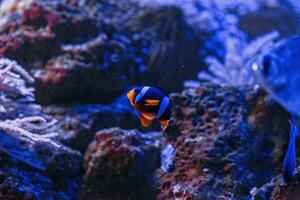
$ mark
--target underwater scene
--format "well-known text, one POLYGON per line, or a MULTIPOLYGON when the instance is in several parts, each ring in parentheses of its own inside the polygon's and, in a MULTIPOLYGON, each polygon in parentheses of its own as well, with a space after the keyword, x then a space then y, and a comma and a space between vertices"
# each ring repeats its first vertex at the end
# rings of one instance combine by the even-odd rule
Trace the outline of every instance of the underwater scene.
POLYGON ((300 200, 300 85, 300 0, 0 0, 0 200, 300 200))

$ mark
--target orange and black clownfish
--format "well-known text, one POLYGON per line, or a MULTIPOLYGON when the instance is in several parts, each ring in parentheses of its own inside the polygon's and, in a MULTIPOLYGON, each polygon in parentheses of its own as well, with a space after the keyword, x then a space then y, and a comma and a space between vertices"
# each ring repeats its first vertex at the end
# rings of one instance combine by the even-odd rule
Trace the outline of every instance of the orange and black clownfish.
POLYGON ((169 98, 167 93, 162 89, 158 87, 149 86, 146 86, 142 87, 133 89, 128 92, 127 96, 132 106, 140 112, 140 121, 142 125, 142 126, 147 127, 151 124, 154 119, 157 119, 164 128, 164 129, 168 126, 170 118, 171 118, 172 110, 172 104, 169 98))

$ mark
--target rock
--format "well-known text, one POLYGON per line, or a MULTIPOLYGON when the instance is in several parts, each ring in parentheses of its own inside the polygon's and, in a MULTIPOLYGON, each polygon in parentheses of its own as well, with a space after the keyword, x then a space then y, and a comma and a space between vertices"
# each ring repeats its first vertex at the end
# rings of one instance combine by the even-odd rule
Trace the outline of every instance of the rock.
POLYGON ((265 184, 258 188, 253 188, 251 192, 251 198, 256 199, 262 199, 283 200, 296 200, 299 198, 300 190, 300 181, 299 183, 300 177, 299 169, 298 167, 295 171, 295 175, 292 180, 285 184, 281 176, 278 176, 274 178, 269 182, 265 184))
POLYGON ((105 3, 88 1, 82 5, 77 1, 56 1, 52 2, 36 0, 30 1, 23 0, 15 5, 6 1, 2 3, 12 5, 10 10, 1 11, 4 20, 0 25, 0 51, 1 55, 15 60, 27 67, 37 80, 35 87, 38 102, 43 104, 55 102, 92 103, 109 103, 124 92, 130 86, 138 84, 159 85, 170 91, 180 91, 184 80, 196 78, 195 72, 201 68, 201 60, 197 54, 201 44, 199 37, 186 23, 181 10, 173 6, 158 8, 144 7, 128 1, 131 6, 125 6, 127 1, 118 2, 110 1, 105 3), (122 22, 111 19, 120 15, 127 20, 122 22), (134 9, 134 16, 128 16, 134 9), (175 79, 177 84, 172 84, 175 79), (22 2, 25 6, 19 6, 22 2))
POLYGON ((274 31, 278 31, 282 37, 290 36, 296 34, 299 30, 297 13, 291 9, 282 6, 280 7, 272 8, 268 8, 257 10, 259 11, 250 12, 242 16, 241 17, 239 23, 240 28, 247 33, 250 39, 253 39, 257 37, 274 31), (287 20, 281 20, 285 18, 287 20))
POLYGON ((143 132, 156 131, 162 130, 158 123, 154 123, 151 127, 145 128, 142 127, 139 120, 139 115, 137 111, 131 106, 125 94, 123 96, 117 99, 111 104, 107 105, 101 104, 84 104, 72 106, 48 106, 43 108, 43 111, 56 119, 57 119, 58 123, 55 130, 59 135, 59 140, 64 144, 83 153, 84 153, 89 144, 93 141, 94 136, 97 131, 105 128, 114 127, 118 127, 122 128, 133 129, 137 128, 143 132))
POLYGON ((2 162, 0 168, 1 179, 0 184, 0 195, 1 199, 13 199, 24 200, 47 199, 51 200, 58 199, 68 200, 79 199, 79 195, 78 191, 81 181, 81 157, 79 153, 63 146, 54 146, 50 143, 40 141, 33 144, 19 138, 13 137, 8 133, 0 130, 0 150, 0 155, 2 162))
POLYGON ((199 69, 206 67, 199 55, 199 50, 201 49, 205 39, 201 33, 197 33, 194 29, 187 24, 185 17, 181 9, 175 6, 162 6, 155 9, 149 9, 139 15, 133 17, 132 21, 136 21, 136 23, 130 24, 127 29, 134 33, 139 32, 143 33, 144 31, 148 32, 149 50, 150 55, 148 64, 147 65, 149 69, 142 76, 138 77, 137 82, 144 84, 149 84, 149 83, 160 86, 171 92, 175 91, 178 92, 182 90, 184 81, 191 78, 195 78, 199 69), (177 84, 173 84, 175 80, 177 84))
POLYGON ((171 144, 165 146, 161 153, 161 169, 165 172, 169 172, 173 170, 174 168, 174 161, 176 154, 176 150, 171 144))
MULTIPOLYGON (((125 79, 121 77, 121 71, 113 64, 104 68, 105 59, 109 59, 112 54, 121 51, 120 40, 120 34, 111 27, 105 25, 100 22, 98 27, 98 22, 94 20, 83 10, 61 2, 50 4, 39 0, 31 2, 22 12, 17 12, 13 23, 8 22, 2 26, 0 34, 4 36, 9 35, 14 35, 13 39, 7 38, 4 42, 5 46, 1 47, 2 55, 17 60, 18 62, 27 66, 38 81, 36 85, 38 101, 42 103, 69 101, 73 102, 82 101, 96 102, 101 100, 102 102, 110 100, 117 96, 120 92, 126 88, 127 84, 125 79), (103 49, 111 49, 111 54, 105 55, 103 49), (10 41, 17 41, 13 47, 10 41), (98 55, 101 51, 103 56, 98 55), (116 33, 111 35, 111 31, 116 33)), ((118 63, 120 67, 124 64, 118 63)))
MULTIPOLYGON (((244 55, 242 51, 247 44, 246 31, 250 39, 278 28, 282 36, 289 35, 298 30, 296 16, 276 4, 273 8, 264 8, 264 1, 233 2, 221 0, 212 4, 208 1, 186 3, 184 13, 176 6, 142 6, 131 0, 109 0, 105 1, 91 0, 23 0, 19 1, 3 0, 0 7, 0 56, 14 59, 27 68, 31 74, 11 60, 1 60, 1 96, 0 115, 0 199, 26 200, 31 199, 93 200, 112 199, 246 199, 293 199, 299 196, 298 173, 291 183, 283 185, 280 178, 281 165, 289 137, 289 115, 263 92, 245 88, 239 90, 229 86, 223 87, 213 84, 189 82, 188 86, 197 87, 172 95, 174 114, 169 127, 164 134, 167 144, 163 143, 162 133, 149 132, 160 128, 153 126, 149 129, 141 129, 138 114, 129 104, 124 94, 131 86, 148 84, 164 87, 168 92, 181 91, 183 81, 196 78, 196 72, 206 65, 202 63, 207 56, 215 56, 219 64, 224 63, 224 76, 228 79, 230 73, 229 68, 245 69, 244 55), (64 103, 60 106, 50 105, 41 112, 41 106, 35 103, 34 87, 37 92, 38 102, 43 104, 64 103), (80 154, 70 147, 85 153, 83 170, 81 169, 83 162, 80 154), (33 88, 26 85, 34 82, 30 74, 37 79, 33 88), (57 124, 53 123, 52 118, 58 119, 57 124), (138 132, 135 127, 146 133, 138 132), (47 124, 56 124, 52 128, 47 124)), ((232 76, 231 82, 238 82, 243 76, 236 79, 232 76)), ((220 77, 221 72, 211 67, 220 77)), ((247 84, 239 84, 240 88, 247 84)))
POLYGON ((30 85, 35 81, 24 68, 12 60, 2 58, 0 61, 0 97, 1 101, 0 116, 0 157, 1 161, 0 166, 0 199, 7 200, 14 199, 19 200, 44 199, 55 200, 53 199, 72 200, 78 199, 79 193, 75 191, 80 187, 81 179, 81 167, 82 161, 80 153, 70 149, 57 142, 54 138, 58 135, 51 130, 55 124, 55 120, 41 112, 41 106, 35 103, 34 89, 30 85))
POLYGON ((108 128, 100 131, 96 133, 94 141, 90 145, 86 152, 84 159, 85 178, 82 193, 82 198, 87 200, 92 199, 154 199, 158 191, 157 190, 153 182, 153 174, 160 164, 160 149, 161 142, 159 141, 160 133, 149 133, 144 135, 136 130, 128 131, 117 128, 108 128))
POLYGON ((252 188, 266 183, 281 172, 281 165, 288 141, 289 127, 288 121, 289 115, 279 106, 273 102, 261 91, 240 90, 227 86, 222 87, 214 84, 203 84, 196 89, 185 90, 180 94, 175 94, 171 96, 174 107, 174 111, 170 126, 166 131, 165 135, 168 140, 176 149, 176 155, 174 161, 174 170, 169 173, 162 173, 159 177, 161 181, 161 190, 156 199, 214 199, 223 198, 240 199, 248 197, 252 188))

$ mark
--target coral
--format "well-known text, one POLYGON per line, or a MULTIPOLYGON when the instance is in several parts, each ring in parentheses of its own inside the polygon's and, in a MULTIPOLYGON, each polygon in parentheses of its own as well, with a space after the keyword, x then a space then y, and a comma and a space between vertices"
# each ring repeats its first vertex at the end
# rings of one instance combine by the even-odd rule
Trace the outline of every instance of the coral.
MULTIPOLYGON (((285 37, 293 35, 299 31, 298 15, 293 9, 294 7, 287 6, 280 6, 268 8, 263 9, 247 13, 241 16, 239 20, 239 26, 241 30, 247 33, 249 40, 251 40, 271 32, 275 31, 279 32, 281 37, 285 37), (284 22, 279 19, 286 19, 284 22)), ((285 1, 286 4, 289 1, 285 1)))
POLYGON ((248 86, 254 86, 255 82, 254 78, 249 69, 247 65, 250 60, 261 53, 265 48, 269 48, 279 36, 277 32, 274 32, 267 35, 262 36, 256 39, 248 44, 244 41, 233 37, 225 37, 225 47, 226 55, 225 53, 224 63, 222 63, 217 59, 213 57, 208 57, 206 60, 207 64, 209 65, 208 72, 204 71, 198 74, 198 78, 203 81, 209 81, 216 84, 223 85, 227 85, 234 86, 238 88, 248 86))
POLYGON ((174 161, 174 170, 168 173, 164 173, 160 176, 161 182, 161 191, 156 199, 228 199, 246 199, 253 187, 262 185, 270 180, 281 171, 281 163, 288 140, 289 127, 288 122, 289 116, 282 108, 268 100, 264 93, 260 91, 255 92, 250 89, 240 90, 227 86, 220 86, 213 84, 204 84, 198 88, 185 90, 180 94, 171 95, 174 107, 174 114, 169 126, 166 130, 165 135, 169 142, 176 150, 176 155, 174 161))
POLYGON ((80 181, 81 155, 77 152, 66 147, 55 141, 57 134, 53 128, 56 122, 55 120, 41 112, 41 107, 33 102, 35 101, 34 89, 28 85, 34 83, 34 79, 28 74, 28 72, 14 61, 4 58, 0 58, 0 94, 1 110, 0 133, 0 156, 2 161, 0 167, 1 174, 0 195, 1 199, 50 199, 77 199, 78 193, 74 192, 79 186, 80 181), (56 184, 62 185, 60 189, 52 186, 56 184))
MULTIPOLYGON (((170 0, 168 1, 154 1, 159 5, 164 4, 169 5, 173 5, 177 6, 183 10, 185 16, 188 23, 189 24, 200 33, 204 34, 206 38, 204 46, 200 50, 201 56, 205 57, 210 54, 218 57, 222 57, 225 52, 223 48, 226 42, 223 40, 227 37, 233 37, 245 39, 245 34, 240 30, 239 25, 239 18, 249 13, 261 10, 264 10, 264 8, 277 8, 282 6, 282 2, 275 0, 244 1, 242 0, 231 0, 227 1, 221 0, 206 0, 178 1, 170 0)), ((145 0, 141 2, 145 2, 147 6, 149 2, 152 6, 153 1, 145 0)))
MULTIPOLYGON (((158 0, 151 1, 147 0, 141 0, 142 4, 172 5, 175 5, 182 8, 187 16, 189 19, 190 17, 191 22, 200 22, 195 20, 196 18, 201 19, 201 14, 198 13, 200 7, 201 9, 212 11, 209 9, 213 9, 213 7, 217 8, 220 10, 228 12, 235 12, 240 15, 247 13, 247 12, 256 11, 264 7, 276 7, 280 5, 280 1, 276 0, 260 0, 254 1, 232 0, 226 0, 228 1, 220 0, 216 0, 212 1, 208 0, 192 0, 194 1, 185 0, 181 1, 171 0, 162 1, 158 0)), ((197 26, 197 23, 193 24, 193 25, 197 26)), ((216 13, 210 13, 213 15, 216 13)))
POLYGON ((29 116, 34 115, 40 112, 40 106, 34 104, 35 97, 34 96, 34 89, 26 84, 34 83, 34 79, 27 73, 25 69, 24 69, 14 61, 4 58, 0 58, 0 88, 1 94, 0 103, 1 119, 12 118, 16 117, 29 116))
POLYGON ((293 199, 299 196, 299 171, 289 184, 283 184, 281 176, 281 165, 288 141, 290 115, 274 102, 258 87, 247 69, 247 61, 271 47, 279 37, 290 35, 299 30, 297 11, 292 1, 266 0, 249 1, 241 0, 184 0, 180 1, 118 0, 0 0, 0 199, 24 200, 43 199, 51 200, 104 199, 246 199, 293 199), (145 84, 161 86, 169 92, 180 92, 171 95, 174 110, 170 125, 162 134, 158 123, 144 130, 140 125, 138 114, 129 104, 125 94, 132 87, 145 84), (181 91, 184 80, 188 89, 181 91), (84 160, 77 150, 84 154, 84 160))
POLYGON ((32 199, 78 199, 78 192, 75 191, 79 189, 80 181, 81 157, 79 153, 65 147, 56 147, 47 142, 36 142, 32 144, 14 137, 10 137, 10 134, 1 130, 0 133, 1 142, 0 147, 0 153, 2 161, 1 166, 1 173, 5 174, 1 176, 0 193, 0 197, 7 199, 13 199, 15 198, 19 200, 32 199))
POLYGON ((57 120, 57 122, 53 128, 55 128, 54 132, 58 133, 57 139, 66 145, 78 150, 83 153, 84 153, 89 143, 93 141, 94 136, 97 131, 105 128, 114 127, 126 128, 131 129, 138 128, 143 131, 146 132, 162 129, 158 123, 146 129, 146 128, 141 127, 137 111, 131 106, 125 94, 123 96, 117 99, 111 104, 107 105, 99 104, 85 104, 74 106, 44 106, 43 111, 57 120))
POLYGON ((47 130, 49 130, 54 121, 50 123, 47 122, 44 118, 40 117, 28 117, 20 119, 18 118, 14 120, 7 120, 3 122, 0 122, 0 129, 5 131, 14 137, 18 139, 20 139, 33 144, 37 142, 45 142, 53 145, 57 147, 60 147, 60 145, 52 141, 52 138, 56 137, 58 133, 47 133, 47 130))
POLYGON ((52 143, 50 144, 57 145, 49 138, 57 136, 53 133, 46 133, 46 130, 48 130, 50 125, 42 116, 31 116, 36 113, 40 112, 40 107, 34 103, 35 99, 34 92, 34 88, 27 87, 26 82, 33 83, 34 79, 28 74, 26 70, 19 65, 14 61, 8 59, 2 58, 0 61, 0 86, 1 96, 0 100, 1 104, 2 119, 16 117, 21 117, 29 113, 29 117, 18 118, 11 120, 0 121, 0 129, 4 130, 13 136, 33 143, 38 141, 42 141, 52 143))
MULTIPOLYGON (((265 38, 270 38, 270 42, 277 37, 275 33, 278 31, 282 36, 294 34, 298 31, 297 15, 293 9, 279 1, 228 1, 219 0, 215 1, 188 1, 187 5, 183 5, 179 4, 178 6, 183 8, 187 17, 187 21, 196 28, 207 34, 207 40, 200 52, 201 57, 205 60, 209 70, 199 72, 198 76, 199 82, 208 81, 219 84, 231 85, 237 87, 243 87, 249 85, 255 86, 254 79, 246 66, 248 61, 259 53, 259 46, 255 47, 252 43, 253 39, 265 41, 265 38), (286 22, 279 23, 277 18, 289 18, 288 26, 286 22), (262 13, 262 17, 259 19, 260 13, 262 13), (257 24, 262 24, 261 26, 257 24)), ((185 83, 186 87, 192 87, 199 84, 189 81, 185 83)))
MULTIPOLYGON (((208 10, 207 12, 215 14, 211 18, 211 24, 215 21, 215 30, 216 34, 212 40, 222 41, 225 53, 221 60, 218 57, 224 53, 217 54, 219 53, 213 53, 214 57, 209 55, 206 59, 206 63, 208 64, 208 71, 203 71, 198 74, 198 78, 202 81, 209 81, 213 83, 229 85, 237 87, 242 87, 256 84, 255 83, 254 78, 247 68, 247 62, 259 53, 263 45, 257 45, 259 40, 266 45, 278 37, 278 33, 274 32, 258 38, 253 42, 247 42, 247 36, 239 27, 239 16, 231 13, 226 6, 220 6, 217 1, 216 5, 210 5, 210 9, 214 9, 214 12, 208 10), (218 19, 222 15, 223 20, 218 19)), ((258 10, 260 3, 251 3, 256 5, 249 5, 244 7, 250 10, 258 10)), ((240 2, 235 1, 235 4, 228 2, 224 5, 235 5, 236 4, 242 7, 244 1, 240 2)), ((235 9, 239 10, 237 6, 233 6, 235 9)))
POLYGON ((96 133, 94 141, 90 145, 86 152, 84 160, 85 178, 83 186, 83 199, 138 199, 154 199, 157 191, 152 182, 154 170, 159 167, 160 159, 160 142, 157 138, 157 133, 148 134, 146 135, 142 134, 136 130, 128 131, 122 130, 119 128, 112 128, 102 130, 96 133))

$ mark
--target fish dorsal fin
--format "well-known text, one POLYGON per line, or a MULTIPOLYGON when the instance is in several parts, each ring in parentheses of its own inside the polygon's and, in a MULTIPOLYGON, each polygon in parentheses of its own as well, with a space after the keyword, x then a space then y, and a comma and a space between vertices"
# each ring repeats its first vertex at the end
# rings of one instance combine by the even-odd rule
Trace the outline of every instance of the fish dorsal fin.
POLYGON ((165 91, 166 90, 161 87, 153 86, 156 88, 160 90, 165 96, 169 97, 168 93, 165 91))
POLYGON ((151 120, 155 119, 155 113, 148 113, 142 112, 141 115, 146 118, 146 119, 151 120))
POLYGON ((145 102, 145 106, 155 106, 159 105, 160 101, 161 100, 152 99, 148 99, 150 100, 145 100, 146 104, 145 102))
POLYGON ((152 122, 153 121, 146 118, 141 114, 140 117, 140 121, 142 126, 145 127, 149 127, 147 126, 151 125, 152 122))

